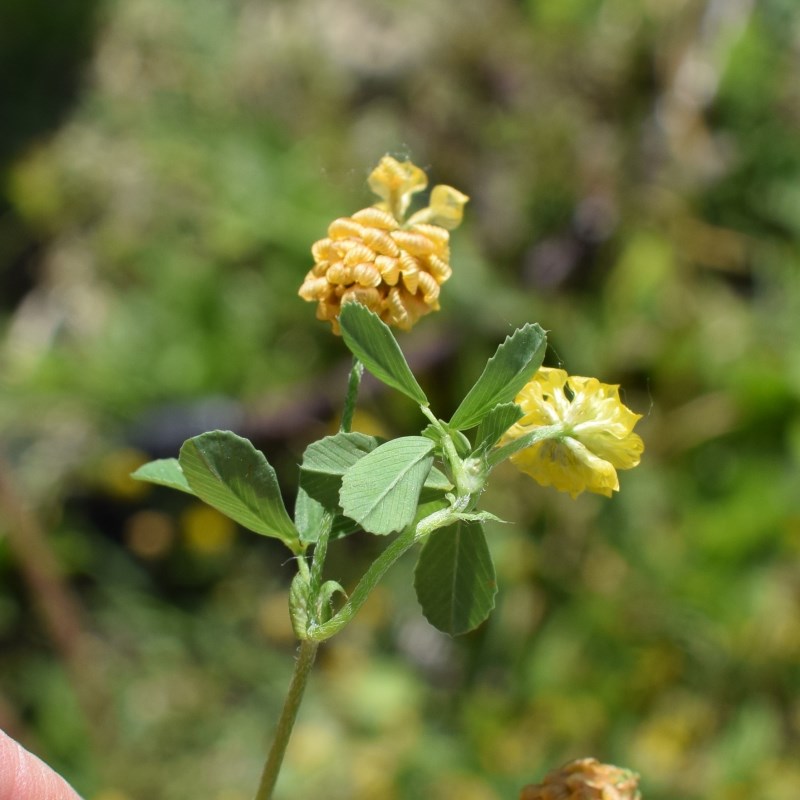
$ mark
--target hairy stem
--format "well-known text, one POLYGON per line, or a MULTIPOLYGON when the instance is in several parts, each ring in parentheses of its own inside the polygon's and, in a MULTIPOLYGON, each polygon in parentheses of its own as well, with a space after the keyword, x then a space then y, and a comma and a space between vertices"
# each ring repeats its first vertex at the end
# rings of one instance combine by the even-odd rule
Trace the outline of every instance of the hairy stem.
POLYGON ((404 553, 434 530, 447 525, 456 520, 469 502, 469 495, 456 500, 454 504, 447 508, 441 509, 420 520, 415 526, 409 526, 389 545, 371 565, 349 597, 333 618, 322 624, 310 626, 308 630, 309 637, 316 641, 322 641, 336 634, 350 622, 366 600, 371 592, 388 570, 404 553))
POLYGON ((273 792, 306 687, 310 671, 314 663, 319 643, 314 641, 302 640, 300 645, 297 659, 289 688, 277 726, 275 734, 264 768, 255 800, 271 800, 273 792))
POLYGON ((323 624, 310 627, 308 632, 310 637, 317 641, 322 641, 336 634, 349 623, 366 600, 372 590, 388 570, 415 542, 415 528, 411 527, 407 529, 402 533, 386 548, 369 568, 357 585, 346 602, 333 618, 323 624))
MULTIPOLYGON (((284 757, 321 639, 316 640, 302 639, 289 688, 262 774, 255 800, 270 800, 283 762, 284 757)), ((306 570, 315 605, 322 581, 322 571, 326 555, 332 520, 329 516, 323 521, 319 539, 316 543, 310 571, 306 570)), ((350 432, 364 366, 358 359, 354 358, 349 377, 340 426, 340 432, 350 432)), ((315 607, 309 610, 315 617, 319 610, 315 607)))

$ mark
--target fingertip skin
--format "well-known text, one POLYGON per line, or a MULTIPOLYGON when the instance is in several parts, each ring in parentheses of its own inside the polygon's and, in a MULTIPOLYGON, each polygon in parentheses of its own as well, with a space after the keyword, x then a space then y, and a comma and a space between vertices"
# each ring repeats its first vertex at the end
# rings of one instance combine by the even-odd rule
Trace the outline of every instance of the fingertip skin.
POLYGON ((26 750, 2 731, 0 731, 0 800, 81 800, 78 794, 70 787, 68 783, 38 758, 26 750))

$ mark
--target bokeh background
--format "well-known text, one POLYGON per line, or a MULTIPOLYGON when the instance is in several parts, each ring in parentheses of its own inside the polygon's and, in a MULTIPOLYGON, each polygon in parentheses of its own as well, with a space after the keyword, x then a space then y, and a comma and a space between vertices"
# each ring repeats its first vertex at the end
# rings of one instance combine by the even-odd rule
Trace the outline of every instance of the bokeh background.
MULTIPOLYGON (((295 653, 285 603, 292 567, 282 549, 181 496, 131 482, 127 474, 146 459, 174 455, 186 437, 219 426, 252 438, 277 468, 291 506, 302 449, 335 426, 350 357, 296 292, 329 221, 371 203, 365 177, 384 153, 409 158, 472 197, 453 247, 454 278, 443 288, 442 309, 400 340, 441 417, 451 411, 498 343, 515 325, 536 320, 551 332, 547 363, 622 385, 648 449, 615 498, 559 496, 504 468, 497 471, 485 505, 513 523, 490 531, 501 587, 497 611, 480 630, 453 642, 423 620, 411 590, 412 558, 398 565, 351 628, 323 649, 281 781, 283 798, 511 800, 523 785, 570 758, 591 755, 638 770, 646 800, 796 800, 800 792, 800 11, 794 0, 171 0, 3 0, 0 20, 0 725, 65 773, 88 800, 245 800, 251 796, 295 653)), ((357 425, 389 436, 417 431, 422 420, 406 400, 367 382, 357 425)), ((351 587, 383 543, 359 535, 334 546, 329 571, 351 587)))

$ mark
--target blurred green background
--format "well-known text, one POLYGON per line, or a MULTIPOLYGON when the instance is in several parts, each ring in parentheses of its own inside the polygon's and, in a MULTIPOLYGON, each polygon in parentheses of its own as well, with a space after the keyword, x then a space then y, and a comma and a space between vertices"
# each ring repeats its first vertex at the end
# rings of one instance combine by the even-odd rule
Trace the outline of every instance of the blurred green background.
MULTIPOLYGON (((127 473, 148 458, 172 456, 186 437, 216 427, 233 429, 263 447, 292 499, 303 447, 334 427, 350 361, 346 350, 295 294, 329 221, 372 203, 365 177, 384 153, 411 160, 472 197, 452 250, 453 278, 443 289, 442 308, 400 341, 441 417, 450 413, 498 343, 515 325, 536 320, 551 332, 547 363, 622 385, 648 449, 615 498, 558 496, 509 469, 498 469, 485 505, 513 523, 490 531, 501 586, 497 611, 480 630, 455 642, 434 632, 421 617, 411 586, 412 558, 398 565, 351 628, 323 649, 281 781, 283 798, 505 800, 567 759, 590 755, 638 770, 646 800, 797 800, 800 790, 800 26, 795 0, 336 0, 4 0, 0 16, 0 725, 65 773, 88 800, 247 800, 254 793, 262 757, 291 669, 294 646, 285 605, 292 566, 274 543, 238 529, 188 498, 133 483, 127 473)), ((388 435, 415 432, 422 421, 408 402, 367 382, 358 425, 388 435)), ((358 535, 332 548, 330 574, 351 587, 383 543, 358 535)))

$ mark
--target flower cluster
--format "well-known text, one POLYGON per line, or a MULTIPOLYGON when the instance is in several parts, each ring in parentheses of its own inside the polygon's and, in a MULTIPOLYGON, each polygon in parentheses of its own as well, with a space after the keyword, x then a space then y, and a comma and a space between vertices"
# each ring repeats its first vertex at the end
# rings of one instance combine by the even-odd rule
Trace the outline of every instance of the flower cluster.
POLYGON ((640 416, 623 405, 619 397, 619 387, 601 383, 595 378, 570 376, 562 369, 541 368, 515 399, 525 415, 505 434, 503 443, 508 443, 543 426, 560 426, 559 432, 553 437, 538 442, 512 455, 510 461, 541 484, 568 492, 574 497, 586 490, 608 496, 620 488, 616 469, 630 469, 639 463, 644 446, 641 438, 632 431, 640 416))
POLYGON ((573 761, 561 768, 548 773, 542 783, 524 787, 520 795, 520 800, 642 800, 638 788, 638 776, 632 771, 601 763, 591 757, 573 761))
POLYGON ((449 231, 460 224, 468 197, 450 186, 438 185, 431 192, 430 205, 405 219, 413 195, 427 187, 427 178, 424 172, 409 161, 400 162, 386 155, 369 177, 369 186, 381 201, 348 217, 336 219, 329 225, 327 237, 316 242, 311 248, 315 265, 308 273, 298 293, 306 301, 317 302, 317 318, 331 322, 334 333, 339 333, 338 316, 342 303, 359 302, 378 314, 384 322, 402 329, 410 329, 421 316, 439 308, 440 286, 452 275, 449 260, 449 231))

